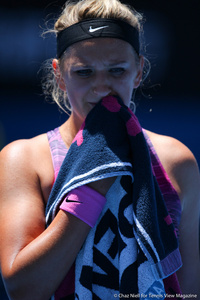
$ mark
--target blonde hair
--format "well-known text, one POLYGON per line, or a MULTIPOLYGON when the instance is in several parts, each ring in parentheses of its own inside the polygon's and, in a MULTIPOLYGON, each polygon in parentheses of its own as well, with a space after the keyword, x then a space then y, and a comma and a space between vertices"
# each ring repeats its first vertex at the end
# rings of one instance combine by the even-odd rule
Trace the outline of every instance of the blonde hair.
POLYGON ((134 27, 140 30, 141 15, 132 8, 122 3, 118 0, 82 0, 75 4, 70 2, 71 1, 66 2, 63 12, 60 17, 55 24, 55 31, 58 32, 72 25, 85 19, 94 18, 109 18, 120 19, 125 21, 134 27))
MULTIPOLYGON (((125 21, 134 27, 137 28, 140 33, 142 32, 142 16, 131 7, 125 4, 123 4, 118 0, 82 0, 74 4, 71 0, 66 2, 63 10, 60 16, 55 23, 53 30, 48 30, 48 32, 52 32, 56 34, 61 31, 70 26, 85 19, 96 18, 108 18, 119 19, 125 21)), ((67 98, 66 92, 62 91, 59 87, 55 79, 55 78, 52 66, 52 62, 47 61, 44 68, 46 74, 45 78, 42 82, 43 91, 46 96, 51 96, 53 100, 57 103, 60 108, 69 114, 70 109, 70 105, 67 98)), ((60 65, 62 64, 62 56, 59 61, 60 65)))

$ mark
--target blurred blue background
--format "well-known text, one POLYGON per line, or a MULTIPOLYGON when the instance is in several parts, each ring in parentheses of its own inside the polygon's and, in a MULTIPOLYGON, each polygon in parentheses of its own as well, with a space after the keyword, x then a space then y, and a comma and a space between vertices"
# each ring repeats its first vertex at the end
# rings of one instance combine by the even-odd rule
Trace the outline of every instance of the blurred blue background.
MULTIPOLYGON (((137 115, 143 127, 158 133, 172 136, 180 140, 190 148, 200 164, 200 86, 199 79, 200 61, 199 57, 200 45, 200 37, 199 0, 182 1, 137 0, 133 1, 122 1, 134 6, 140 12, 144 13, 146 21, 144 25, 144 41, 146 48, 146 55, 151 63, 151 72, 143 88, 136 92, 137 115)), ((34 1, 11 1, 7 0, 0 4, 0 118, 0 149, 14 140, 28 138, 47 131, 61 125, 66 119, 66 115, 60 112, 56 105, 45 102, 40 85, 40 76, 38 72, 43 61, 56 56, 56 47, 55 38, 50 35, 43 39, 41 35, 45 27, 45 22, 56 17, 65 1, 56 1, 50 2, 46 0, 34 1)), ((2 283, 0 283, 0 300, 7 299, 2 283)))

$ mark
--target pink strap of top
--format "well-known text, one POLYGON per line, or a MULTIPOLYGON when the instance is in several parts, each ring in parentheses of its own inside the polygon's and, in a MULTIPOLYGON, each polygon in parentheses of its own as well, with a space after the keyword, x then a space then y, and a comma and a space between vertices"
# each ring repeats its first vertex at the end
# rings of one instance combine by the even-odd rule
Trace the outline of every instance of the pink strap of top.
POLYGON ((60 133, 59 128, 54 129, 54 130, 47 132, 47 135, 49 143, 52 159, 54 170, 54 181, 56 180, 57 176, 63 161, 66 155, 68 150, 62 138, 60 133))
POLYGON ((157 154, 145 130, 143 130, 147 143, 149 147, 152 165, 153 166, 153 170, 157 180, 159 186, 165 201, 165 203, 172 220, 175 227, 175 232, 177 236, 178 237, 179 237, 179 233, 178 228, 180 223, 181 215, 181 202, 178 195, 169 178, 168 175, 163 167, 157 154))

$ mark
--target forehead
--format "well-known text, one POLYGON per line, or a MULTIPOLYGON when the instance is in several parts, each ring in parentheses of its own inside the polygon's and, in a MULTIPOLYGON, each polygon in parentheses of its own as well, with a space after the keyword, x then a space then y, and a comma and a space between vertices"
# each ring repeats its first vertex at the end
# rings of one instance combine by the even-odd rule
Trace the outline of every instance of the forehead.
POLYGON ((120 59, 124 59, 129 60, 135 59, 135 55, 136 55, 132 46, 127 42, 119 39, 113 38, 94 38, 92 39, 78 42, 74 44, 67 49, 65 54, 65 58, 71 58, 83 60, 106 59, 113 60, 120 59))

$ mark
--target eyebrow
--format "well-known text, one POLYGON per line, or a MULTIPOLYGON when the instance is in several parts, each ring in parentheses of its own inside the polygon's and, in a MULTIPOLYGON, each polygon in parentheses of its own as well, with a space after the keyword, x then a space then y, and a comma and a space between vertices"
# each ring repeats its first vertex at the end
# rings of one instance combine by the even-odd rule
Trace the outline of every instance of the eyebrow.
MULTIPOLYGON (((107 66, 111 67, 119 65, 126 64, 127 66, 128 62, 126 61, 114 61, 107 64, 109 65, 107 66)), ((78 63, 76 64, 75 62, 74 66, 77 67, 89 68, 93 68, 93 66, 91 65, 86 64, 82 63, 78 63)))
POLYGON ((128 61, 114 61, 114 62, 109 64, 109 66, 112 66, 124 64, 128 64, 128 61))

